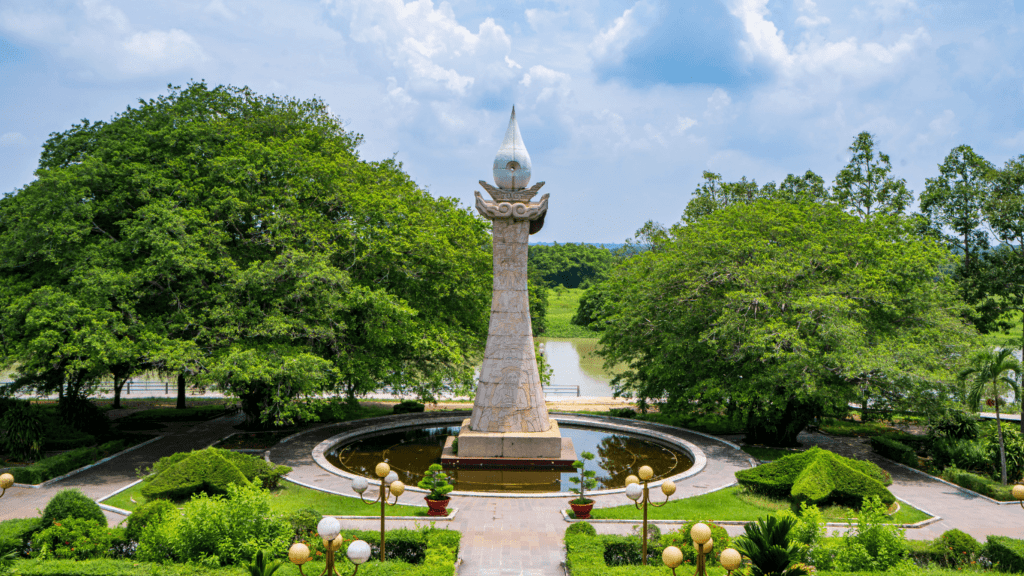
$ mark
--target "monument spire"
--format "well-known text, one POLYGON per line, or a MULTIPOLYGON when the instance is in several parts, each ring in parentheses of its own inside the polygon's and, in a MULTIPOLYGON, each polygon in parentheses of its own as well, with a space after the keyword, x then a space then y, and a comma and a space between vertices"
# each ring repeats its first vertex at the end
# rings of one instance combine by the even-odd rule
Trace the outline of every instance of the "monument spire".
POLYGON ((513 106, 509 124, 502 143, 494 159, 493 168, 494 180, 498 187, 507 190, 520 190, 527 187, 530 181, 532 166, 530 157, 523 142, 513 106))

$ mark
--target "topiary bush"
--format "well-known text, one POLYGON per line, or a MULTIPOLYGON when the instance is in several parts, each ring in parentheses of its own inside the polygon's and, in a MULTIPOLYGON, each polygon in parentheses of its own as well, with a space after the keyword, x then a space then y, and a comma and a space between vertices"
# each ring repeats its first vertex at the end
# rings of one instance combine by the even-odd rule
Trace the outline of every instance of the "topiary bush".
POLYGON ((126 520, 126 536, 129 540, 138 541, 144 528, 154 522, 158 523, 164 521, 166 518, 179 513, 177 507, 172 503, 167 500, 155 500, 143 504, 131 513, 126 520))
POLYGON ((107 525, 106 518, 98 504, 77 489, 64 489, 53 496, 43 511, 41 529, 49 528, 56 521, 60 521, 68 518, 91 519, 103 526, 107 525))
POLYGON ((882 456, 899 463, 912 467, 916 467, 918 463, 917 455, 914 449, 907 445, 894 439, 883 436, 874 436, 870 438, 870 444, 873 450, 882 456))
POLYGON ((945 532, 937 539, 931 543, 934 558, 939 559, 944 566, 954 568, 965 568, 974 564, 981 549, 981 544, 971 536, 957 529, 953 529, 945 532))
POLYGON ((889 475, 871 462, 849 459, 813 446, 806 451, 781 458, 769 463, 735 473, 738 482, 752 491, 779 498, 787 498, 795 502, 805 502, 809 504, 837 503, 859 507, 865 499, 874 496, 891 505, 896 499, 885 486, 891 483, 889 475))
POLYGON ((11 472, 17 482, 27 484, 39 484, 95 462, 101 458, 102 454, 97 447, 84 447, 55 456, 39 460, 27 467, 12 468, 11 472))
POLYGON ((263 488, 274 489, 278 487, 281 478, 293 469, 288 466, 271 464, 259 456, 213 447, 207 449, 217 453, 236 466, 249 482, 259 479, 263 488))
POLYGON ((0 420, 0 450, 7 454, 12 459, 23 461, 33 461, 40 458, 45 441, 46 434, 45 417, 40 409, 26 401, 15 401, 7 404, 7 408, 3 416, 0 420))
POLYGON ((93 519, 68 517, 54 522, 52 525, 36 534, 33 540, 33 547, 37 547, 38 551, 34 556, 43 559, 55 558, 59 559, 80 560, 108 557, 115 538, 115 533, 107 527, 105 517, 101 523, 93 519))
POLYGON ((425 404, 410 400, 405 400, 394 406, 393 411, 394 414, 400 414, 420 412, 424 412, 425 408, 425 404))
POLYGON ((20 554, 24 551, 29 542, 35 533, 41 528, 42 522, 41 518, 31 518, 13 519, 0 522, 0 550, 14 550, 20 554))
POLYGON ((191 453, 185 458, 158 473, 140 492, 148 499, 180 499, 203 492, 209 495, 228 493, 229 484, 246 485, 250 483, 239 469, 215 450, 207 449, 191 453))
POLYGON ((597 533, 595 528, 590 523, 583 521, 579 521, 574 523, 573 523, 566 529, 565 534, 567 536, 577 534, 583 534, 591 536, 595 536, 597 533))
POLYGON ((1024 571, 1024 540, 1014 539, 1009 537, 989 535, 981 553, 995 565, 999 571, 1020 573, 1024 571))

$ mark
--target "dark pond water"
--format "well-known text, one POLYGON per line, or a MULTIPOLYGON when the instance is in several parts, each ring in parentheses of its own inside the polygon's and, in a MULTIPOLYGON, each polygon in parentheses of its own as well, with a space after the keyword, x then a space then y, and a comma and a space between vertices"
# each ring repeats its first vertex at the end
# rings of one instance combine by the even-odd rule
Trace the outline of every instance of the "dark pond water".
MULTIPOLYGON (((415 486, 422 478, 422 474, 432 463, 441 463, 441 454, 447 435, 458 435, 459 426, 438 427, 401 430, 333 447, 324 454, 332 464, 343 470, 373 479, 377 478, 373 471, 377 463, 386 459, 406 485, 415 486)), ((688 470, 693 464, 688 454, 644 438, 620 433, 560 425, 562 436, 571 438, 577 454, 587 451, 595 454, 595 459, 587 463, 587 469, 597 471, 598 489, 622 488, 626 477, 646 463, 655 471, 655 479, 669 477, 688 470)), ((564 492, 575 486, 568 479, 579 474, 569 469, 539 469, 523 470, 466 468, 447 470, 456 491, 503 492, 564 492)))

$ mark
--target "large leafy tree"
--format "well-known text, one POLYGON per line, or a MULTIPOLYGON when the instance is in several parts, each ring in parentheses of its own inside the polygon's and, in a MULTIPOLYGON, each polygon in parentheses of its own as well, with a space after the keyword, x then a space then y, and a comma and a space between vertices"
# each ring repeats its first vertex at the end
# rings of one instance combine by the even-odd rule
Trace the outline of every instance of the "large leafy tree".
POLYGON ((790 446, 809 421, 866 394, 883 395, 900 406, 944 398, 955 380, 959 361, 972 344, 977 332, 959 319, 962 305, 948 276, 939 273, 951 257, 938 243, 918 241, 899 218, 865 222, 832 204, 762 201, 723 208, 693 224, 674 226, 662 250, 642 253, 629 259, 603 284, 605 329, 601 339, 606 365, 625 363, 629 368, 613 381, 618 393, 647 399, 667 398, 666 410, 690 411, 699 406, 731 406, 744 414, 749 441, 790 446))
MULTIPOLYGON (((187 381, 239 394, 248 417, 278 424, 310 415, 311 399, 331 390, 352 397, 388 385, 427 397, 444 390, 467 391, 486 333, 490 287, 490 257, 487 224, 449 198, 434 199, 410 180, 396 161, 362 162, 355 151, 362 137, 345 130, 323 101, 260 96, 247 89, 195 83, 124 111, 109 122, 83 123, 47 141, 35 181, 2 202, 6 303, 24 302, 25 318, 41 307, 30 300, 52 290, 82 298, 71 286, 95 284, 89 310, 117 310, 126 328, 114 332, 137 344, 135 359, 143 366, 179 376, 179 395, 187 381), (99 286, 103 273, 118 280, 116 288, 99 286)), ((30 351, 15 338, 27 324, 7 306, 4 317, 7 364, 24 365, 30 351)), ((120 354, 92 371, 109 370, 124 359, 120 354)), ((110 319, 92 324, 107 333, 116 324, 110 319)), ((54 342, 56 351, 71 350, 69 344, 54 342)))
MULTIPOLYGON (((988 281, 991 291, 999 297, 1004 317, 1015 312, 1024 315, 1024 155, 1008 160, 1002 168, 991 173, 992 187, 983 207, 983 211, 996 241, 1000 245, 987 254, 993 265, 989 267, 988 281)), ((1024 347, 1024 331, 1021 342, 1024 347)))
POLYGON ((905 180, 893 178, 890 157, 886 154, 876 151, 872 135, 865 131, 856 136, 849 150, 852 154, 851 160, 836 176, 831 197, 853 213, 865 219, 879 214, 888 215, 902 214, 912 200, 912 194, 906 187, 905 180))
POLYGON ((618 259, 612 251, 599 246, 572 243, 562 244, 556 243, 550 246, 532 244, 529 248, 529 261, 531 278, 539 279, 548 286, 560 285, 569 288, 585 287, 592 282, 602 279, 613 266, 617 263, 618 259))

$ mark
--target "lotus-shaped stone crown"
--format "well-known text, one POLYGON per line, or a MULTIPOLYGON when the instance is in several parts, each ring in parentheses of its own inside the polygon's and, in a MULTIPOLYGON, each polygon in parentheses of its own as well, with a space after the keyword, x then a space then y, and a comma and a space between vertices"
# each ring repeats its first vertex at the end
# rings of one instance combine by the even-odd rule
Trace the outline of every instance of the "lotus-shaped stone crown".
POLYGON ((530 157, 523 142, 513 107, 509 124, 503 141, 496 155, 493 166, 494 180, 498 187, 507 190, 520 190, 525 188, 529 185, 532 167, 530 157))

